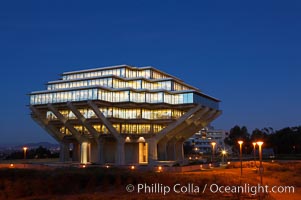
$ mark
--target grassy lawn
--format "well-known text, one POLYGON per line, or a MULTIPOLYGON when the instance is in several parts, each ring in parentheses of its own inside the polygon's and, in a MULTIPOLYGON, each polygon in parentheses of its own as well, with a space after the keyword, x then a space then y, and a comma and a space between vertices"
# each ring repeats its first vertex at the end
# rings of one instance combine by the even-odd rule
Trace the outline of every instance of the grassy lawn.
MULTIPOLYGON (((246 184, 253 185, 257 185, 260 180, 259 174, 252 168, 243 168, 243 177, 240 177, 240 171, 239 164, 234 164, 225 169, 216 169, 192 172, 180 173, 160 173, 151 171, 147 172, 126 169, 108 168, 87 168, 83 169, 75 168, 60 168, 49 170, 17 169, 0 169, 0 199, 24 199, 28 200, 47 199, 61 199, 80 200, 89 199, 93 200, 102 199, 179 199, 204 199, 208 200, 239 199, 258 199, 258 196, 253 196, 249 194, 238 194, 214 193, 210 192, 209 188, 203 193, 202 189, 207 185, 216 184, 222 186, 237 186, 246 184), (201 189, 198 193, 188 192, 178 194, 172 191, 164 196, 163 193, 147 192, 138 193, 136 190, 130 193, 126 192, 126 185, 133 184, 137 189, 137 184, 145 184, 150 185, 158 183, 164 186, 170 186, 171 188, 176 184, 187 187, 191 184, 197 186, 201 189)), ((301 171, 301 163, 264 163, 265 170, 262 183, 271 186, 295 186, 295 194, 274 194, 264 195, 264 199, 290 199, 301 199, 300 189, 301 187, 301 181, 300 177, 301 171)))

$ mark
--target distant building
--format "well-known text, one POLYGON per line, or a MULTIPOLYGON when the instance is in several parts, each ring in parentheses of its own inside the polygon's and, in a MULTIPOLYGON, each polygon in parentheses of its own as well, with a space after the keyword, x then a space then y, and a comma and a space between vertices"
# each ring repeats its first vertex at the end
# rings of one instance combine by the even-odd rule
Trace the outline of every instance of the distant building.
POLYGON ((54 138, 60 143, 60 161, 70 161, 69 150, 72 146, 73 152, 71 158, 73 162, 88 163, 97 163, 101 164, 110 163, 118 165, 133 164, 146 164, 159 161, 183 161, 183 143, 197 131, 207 125, 221 114, 219 107, 219 100, 205 94, 198 89, 185 83, 180 79, 152 67, 143 67, 139 68, 126 65, 119 65, 110 67, 68 72, 63 73, 61 79, 47 83, 47 90, 38 91, 30 93, 30 106, 32 118, 54 138))
POLYGON ((215 130, 213 127, 209 126, 205 128, 204 128, 195 134, 187 140, 187 143, 192 146, 195 153, 202 153, 200 154, 212 153, 212 142, 215 142, 215 150, 218 152, 227 149, 229 152, 229 148, 225 145, 224 141, 225 139, 228 135, 228 131, 224 130, 215 130))

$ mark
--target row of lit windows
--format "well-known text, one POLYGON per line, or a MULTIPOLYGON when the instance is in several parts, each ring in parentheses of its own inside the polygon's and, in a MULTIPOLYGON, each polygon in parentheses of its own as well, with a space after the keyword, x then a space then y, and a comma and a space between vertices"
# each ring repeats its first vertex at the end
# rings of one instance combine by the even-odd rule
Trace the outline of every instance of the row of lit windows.
POLYGON ((49 90, 53 90, 64 89, 80 87, 91 86, 100 86, 112 88, 112 78, 104 78, 100 79, 97 79, 81 81, 68 82, 64 83, 59 83, 48 85, 47 89, 49 90))
MULTIPOLYGON (((84 117, 89 119, 90 118, 96 118, 96 116, 93 110, 91 109, 79 109, 79 111, 84 117)), ((59 110, 60 114, 61 114, 67 119, 77 119, 77 118, 73 112, 69 110, 59 110)), ((47 119, 52 120, 56 120, 57 118, 51 111, 47 111, 46 116, 47 119)))
POLYGON ((149 93, 145 92, 137 93, 130 91, 107 91, 99 89, 88 89, 84 90, 81 90, 51 93, 38 94, 34 94, 30 95, 30 104, 41 104, 56 103, 72 101, 100 100, 111 102, 132 102, 143 103, 141 102, 150 103, 161 103, 178 104, 193 103, 193 93, 177 94, 170 94, 162 92, 154 93, 149 93))
MULTIPOLYGON (((166 128, 166 125, 154 124, 113 124, 113 126, 119 134, 146 134, 157 133, 166 128)), ((101 124, 99 125, 92 125, 93 127, 98 133, 103 134, 108 134, 109 132, 105 125, 101 124)), ((85 135, 89 135, 90 133, 87 128, 81 125, 75 125, 74 127, 80 134, 85 135)), ((60 128, 60 132, 67 135, 72 135, 71 131, 67 128, 64 126, 60 128)))
POLYGON ((83 78, 101 77, 102 76, 113 75, 121 77, 126 77, 125 70, 126 72, 125 68, 119 68, 117 69, 110 69, 97 71, 81 73, 66 75, 63 76, 63 80, 84 79, 83 78))
POLYGON ((114 108, 100 108, 100 110, 104 115, 104 116, 109 118, 114 117, 112 118, 132 119, 176 119, 180 117, 184 114, 184 111, 173 109, 150 110, 148 109, 124 109, 118 108, 112 107, 114 108))
POLYGON ((126 68, 125 72, 125 76, 126 78, 130 78, 143 77, 147 79, 152 79, 152 70, 149 69, 145 70, 133 70, 126 68))
MULTIPOLYGON (((184 114, 184 111, 173 109, 150 110, 148 109, 125 109, 113 107, 109 107, 111 108, 99 108, 99 110, 103 113, 105 117, 110 118, 131 119, 149 119, 153 120, 160 119, 176 119, 180 117, 184 114)), ((79 111, 84 117, 88 119, 97 117, 92 109, 79 109, 79 111)), ((68 110, 59 110, 60 113, 67 119, 77 119, 77 118, 72 111, 68 110)), ((50 120, 56 120, 57 118, 51 111, 47 111, 46 117, 50 120)))
MULTIPOLYGON (((103 134, 107 134, 109 133, 107 128, 103 125, 93 125, 93 128, 99 133, 103 134)), ((73 127, 81 134, 84 135, 89 135, 90 133, 87 128, 81 125, 77 125, 73 127)), ((71 131, 66 127, 64 126, 60 128, 60 132, 66 135, 72 135, 71 131)))
POLYGON ((154 79, 158 79, 169 78, 165 75, 164 75, 161 73, 154 71, 153 70, 152 77, 150 77, 154 79))
POLYGON ((153 82, 148 82, 143 80, 125 81, 120 80, 115 78, 101 78, 103 79, 98 79, 79 81, 63 83, 50 84, 47 88, 49 90, 67 89, 69 88, 98 86, 113 88, 119 89, 124 88, 142 89, 153 90, 162 89, 170 91, 178 91, 189 90, 189 88, 185 86, 178 83, 169 81, 153 82))
POLYGON ((30 95, 30 103, 33 104, 41 104, 56 103, 72 101, 76 101, 93 100, 98 98, 98 93, 97 89, 91 89, 87 90, 78 90, 65 92, 47 93, 42 94, 30 95))
POLYGON ((189 88, 183 85, 176 82, 174 82, 174 89, 173 87, 174 91, 178 91, 189 90, 189 88))
POLYGON ((130 78, 143 77, 147 79, 157 79, 168 78, 168 76, 150 69, 142 70, 134 70, 126 68, 119 68, 115 69, 112 69, 102 70, 90 72, 86 72, 73 74, 65 75, 63 76, 63 80, 70 80, 87 78, 96 77, 106 76, 110 75, 114 75, 119 77, 130 78))
POLYGON ((157 133, 164 129, 166 126, 167 125, 153 124, 114 124, 114 126, 119 133, 124 134, 146 134, 157 133))
POLYGON ((30 104, 33 105, 53 103, 58 103, 72 101, 100 100, 110 102, 125 102, 148 103, 159 103, 176 104, 180 104, 199 103, 212 108, 218 109, 218 102, 214 101, 202 96, 197 95, 193 93, 175 94, 170 94, 162 92, 155 93, 151 93, 143 92, 138 93, 130 91, 107 91, 100 89, 87 89, 85 90, 81 90, 62 92, 49 93, 39 94, 34 94, 30 95, 30 104))

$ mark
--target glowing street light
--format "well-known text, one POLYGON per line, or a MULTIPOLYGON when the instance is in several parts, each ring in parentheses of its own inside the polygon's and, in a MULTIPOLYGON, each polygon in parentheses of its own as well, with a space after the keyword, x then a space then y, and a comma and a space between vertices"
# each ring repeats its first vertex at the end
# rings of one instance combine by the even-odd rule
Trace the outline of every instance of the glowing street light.
POLYGON ((223 150, 221 151, 222 155, 222 162, 224 165, 224 158, 227 153, 226 150, 223 150))
POLYGON ((262 141, 258 141, 257 144, 259 147, 259 158, 260 162, 259 171, 260 173, 261 183, 262 185, 262 176, 263 172, 262 159, 262 148, 263 142, 262 141))
POLYGON ((26 158, 26 153, 28 149, 28 147, 23 147, 24 157, 25 160, 26 158))
POLYGON ((242 175, 242 147, 243 141, 241 140, 239 140, 238 143, 240 146, 240 156, 241 170, 241 177, 242 175))
POLYGON ((214 158, 215 152, 215 148, 216 142, 211 142, 212 148, 212 163, 213 163, 215 159, 214 158))

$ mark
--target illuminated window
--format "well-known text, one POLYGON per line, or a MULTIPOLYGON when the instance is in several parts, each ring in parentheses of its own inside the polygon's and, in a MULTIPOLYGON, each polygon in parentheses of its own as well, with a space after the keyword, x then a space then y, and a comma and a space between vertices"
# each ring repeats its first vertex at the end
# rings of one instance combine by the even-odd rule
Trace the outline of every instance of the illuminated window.
POLYGON ((153 128, 154 133, 158 133, 159 132, 165 128, 166 128, 166 125, 155 124, 154 123, 153 128))
POLYGON ((48 111, 47 110, 46 117, 48 120, 55 120, 58 118, 52 113, 54 112, 48 111))
POLYGON ((63 126, 64 127, 61 127, 59 131, 64 134, 67 135, 72 135, 72 134, 69 130, 69 129, 63 126))
POLYGON ((121 133, 126 134, 146 134, 151 133, 150 130, 151 125, 149 124, 121 124, 121 133))
POLYGON ((68 118, 69 112, 68 110, 60 110, 59 112, 66 118, 68 118))
POLYGON ((100 133, 101 129, 101 125, 93 125, 93 127, 96 131, 100 133))

